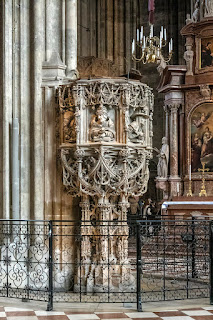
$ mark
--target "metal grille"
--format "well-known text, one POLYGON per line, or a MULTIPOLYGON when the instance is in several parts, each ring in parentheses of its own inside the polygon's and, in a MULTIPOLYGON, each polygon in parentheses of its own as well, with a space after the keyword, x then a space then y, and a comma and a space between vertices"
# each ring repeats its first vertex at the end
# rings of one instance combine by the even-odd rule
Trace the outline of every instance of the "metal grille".
POLYGON ((7 297, 27 299, 48 301, 49 283, 49 246, 48 239, 49 227, 48 222, 42 221, 22 221, 0 220, 0 241, 1 245, 0 260, 0 296, 7 297))
POLYGON ((90 222, 83 222, 83 231, 82 224, 74 222, 54 222, 53 227, 53 236, 54 260, 53 264, 54 284, 54 301, 85 302, 136 302, 136 287, 137 279, 135 258, 133 262, 128 259, 123 259, 124 252, 117 250, 120 242, 125 242, 127 254, 128 257, 128 247, 129 229, 126 222, 106 222, 100 221, 90 222), (84 254, 85 246, 90 252, 89 257, 84 254))
POLYGON ((210 274, 209 265, 210 267, 209 245, 210 241, 209 234, 209 220, 193 219, 187 220, 171 220, 151 221, 144 223, 140 221, 140 227, 141 265, 140 289, 142 301, 150 301, 200 298, 209 296, 210 274))
POLYGON ((148 301, 155 301, 206 297, 210 296, 211 302, 213 295, 211 270, 213 270, 212 247, 213 236, 212 227, 212 222, 196 218, 172 220, 162 216, 159 220, 149 220, 125 221, 31 221, 0 220, 0 242, 1 246, 0 265, 0 296, 35 300, 48 301, 48 310, 52 310, 53 302, 126 302, 133 303, 137 302, 138 310, 142 310, 142 303, 148 301))

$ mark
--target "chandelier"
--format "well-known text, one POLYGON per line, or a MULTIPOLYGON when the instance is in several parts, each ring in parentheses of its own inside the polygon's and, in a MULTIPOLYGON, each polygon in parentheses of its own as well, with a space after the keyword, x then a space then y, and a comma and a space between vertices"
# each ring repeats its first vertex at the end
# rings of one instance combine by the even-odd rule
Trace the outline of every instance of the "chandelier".
POLYGON ((157 63, 162 62, 167 63, 171 60, 173 53, 173 41, 172 37, 168 44, 167 37, 167 33, 166 29, 162 25, 159 37, 154 35, 154 13, 155 7, 154 0, 149 0, 149 16, 150 32, 148 36, 144 36, 144 27, 141 25, 141 29, 137 29, 137 33, 136 42, 133 38, 132 45, 132 57, 133 61, 139 62, 143 62, 143 64, 150 63, 157 63), (166 51, 167 44, 168 46, 168 53, 165 59, 162 51, 166 51), (139 48, 140 53, 139 57, 137 54, 138 52, 137 48, 139 48))

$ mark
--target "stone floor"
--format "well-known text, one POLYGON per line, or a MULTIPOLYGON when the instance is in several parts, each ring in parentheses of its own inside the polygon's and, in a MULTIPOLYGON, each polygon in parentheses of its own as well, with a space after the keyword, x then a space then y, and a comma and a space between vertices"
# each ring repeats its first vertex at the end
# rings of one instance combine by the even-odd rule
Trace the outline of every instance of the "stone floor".
POLYGON ((110 320, 114 319, 119 320, 125 320, 129 319, 136 320, 142 319, 143 320, 213 320, 213 307, 209 303, 209 299, 202 299, 178 301, 166 302, 147 303, 143 305, 143 312, 139 313, 135 310, 135 305, 109 304, 77 304, 61 303, 59 304, 55 303, 54 307, 54 311, 49 312, 45 311, 46 307, 46 303, 38 302, 26 302, 24 303, 15 299, 10 299, 0 298, 0 320, 96 320, 110 320))

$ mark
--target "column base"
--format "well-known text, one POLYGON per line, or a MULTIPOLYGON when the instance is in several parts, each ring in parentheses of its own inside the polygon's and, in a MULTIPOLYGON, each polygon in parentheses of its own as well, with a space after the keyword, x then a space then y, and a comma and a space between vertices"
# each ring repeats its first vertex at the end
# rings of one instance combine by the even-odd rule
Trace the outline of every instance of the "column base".
POLYGON ((170 176, 168 180, 169 181, 170 189, 170 197, 178 196, 182 195, 182 185, 181 181, 182 181, 180 177, 178 176, 170 176))

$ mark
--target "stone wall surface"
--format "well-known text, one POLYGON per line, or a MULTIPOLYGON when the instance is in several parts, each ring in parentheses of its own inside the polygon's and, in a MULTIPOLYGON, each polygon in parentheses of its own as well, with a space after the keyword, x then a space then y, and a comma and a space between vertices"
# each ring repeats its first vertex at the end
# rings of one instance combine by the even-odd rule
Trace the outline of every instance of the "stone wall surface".
MULTIPOLYGON (((65 79, 75 76, 73 61, 74 53, 76 49, 76 34, 74 30, 78 23, 78 56, 92 56, 103 59, 108 59, 118 65, 120 75, 125 74, 132 68, 137 68, 131 59, 131 42, 136 33, 136 28, 143 24, 147 26, 148 15, 147 8, 147 1, 127 0, 78 0, 78 21, 74 19, 70 8, 76 7, 76 0, 5 0, 0 2, 0 65, 0 218, 12 218, 11 199, 11 162, 12 156, 11 147, 11 132, 12 118, 19 118, 19 137, 20 197, 19 217, 36 219, 67 218, 71 219, 73 214, 78 215, 78 203, 63 192, 60 167, 57 156, 56 130, 55 125, 56 89, 65 79)), ((175 49, 173 64, 181 62, 184 48, 179 32, 185 21, 186 14, 189 10, 189 1, 162 0, 156 2, 156 33, 160 30, 161 23, 168 28, 169 35, 174 37, 175 49)), ((155 102, 154 127, 154 143, 158 148, 163 134, 163 101, 161 96, 154 91, 156 97, 155 102)), ((143 76, 142 81, 155 88, 159 80, 155 66, 145 66, 137 65, 143 76)))

